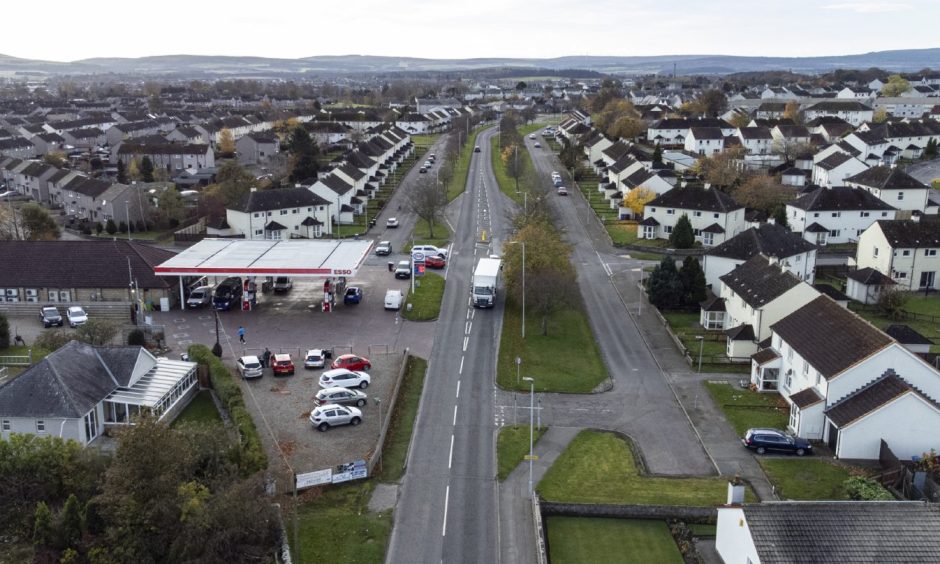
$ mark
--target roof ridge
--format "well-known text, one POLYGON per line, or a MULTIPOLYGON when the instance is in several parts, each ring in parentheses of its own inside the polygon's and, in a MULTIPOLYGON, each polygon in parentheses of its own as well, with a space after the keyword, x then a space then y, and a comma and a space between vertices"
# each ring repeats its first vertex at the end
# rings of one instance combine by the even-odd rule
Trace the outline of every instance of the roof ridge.
POLYGON ((71 387, 67 385, 65 379, 58 371, 54 361, 57 359, 57 353, 63 350, 67 347, 78 348, 82 343, 74 339, 47 356, 44 360, 49 367, 54 379, 58 384, 60 389, 63 393, 63 398, 73 412, 74 413, 79 413, 77 403, 73 397, 71 391, 71 387))

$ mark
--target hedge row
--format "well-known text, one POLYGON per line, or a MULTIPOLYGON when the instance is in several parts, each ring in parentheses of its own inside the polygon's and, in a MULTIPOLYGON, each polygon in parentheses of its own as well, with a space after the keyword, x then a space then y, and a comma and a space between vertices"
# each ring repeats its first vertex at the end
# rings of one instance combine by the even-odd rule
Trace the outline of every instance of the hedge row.
POLYGON ((208 347, 196 344, 190 346, 188 350, 190 360, 208 366, 210 381, 238 431, 240 439, 239 448, 236 453, 238 465, 246 475, 265 469, 268 463, 257 429, 251 416, 245 407, 244 398, 240 389, 231 372, 222 361, 213 355, 208 347))

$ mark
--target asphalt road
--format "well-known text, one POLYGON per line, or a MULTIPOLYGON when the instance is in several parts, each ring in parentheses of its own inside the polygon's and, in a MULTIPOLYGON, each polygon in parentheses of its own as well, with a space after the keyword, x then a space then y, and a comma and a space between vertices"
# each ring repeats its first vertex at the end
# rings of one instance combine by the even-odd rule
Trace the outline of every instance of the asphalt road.
MULTIPOLYGON (((458 209, 447 273, 447 283, 426 382, 408 461, 408 468, 395 512, 395 523, 386 560, 391 563, 498 562, 498 505, 495 466, 494 385, 496 353, 502 317, 502 299, 493 310, 476 310, 469 305, 469 290, 472 271, 478 258, 498 251, 499 240, 491 241, 493 230, 502 237, 504 226, 503 202, 490 168, 485 165, 490 152, 484 151, 472 157, 466 192, 451 205, 458 209)), ((490 131, 479 136, 480 147, 489 147, 490 131)))

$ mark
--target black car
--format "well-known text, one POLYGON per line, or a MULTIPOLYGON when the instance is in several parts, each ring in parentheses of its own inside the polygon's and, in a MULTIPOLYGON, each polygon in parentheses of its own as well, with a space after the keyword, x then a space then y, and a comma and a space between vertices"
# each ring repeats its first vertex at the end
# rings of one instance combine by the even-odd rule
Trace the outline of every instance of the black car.
POLYGON ((812 453, 812 446, 808 440, 789 435, 780 430, 763 428, 748 429, 741 443, 747 448, 753 450, 758 454, 764 454, 769 451, 791 453, 801 456, 812 453))
POLYGON ((41 309, 40 315, 44 328, 49 328, 53 326, 63 327, 63 319, 56 307, 50 306, 46 306, 41 309))

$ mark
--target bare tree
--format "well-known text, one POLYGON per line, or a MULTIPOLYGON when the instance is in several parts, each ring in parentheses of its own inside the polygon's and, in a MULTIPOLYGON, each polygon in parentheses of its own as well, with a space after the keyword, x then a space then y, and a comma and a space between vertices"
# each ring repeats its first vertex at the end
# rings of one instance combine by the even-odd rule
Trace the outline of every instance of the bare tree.
POLYGON ((428 223, 428 235, 434 239, 433 231, 435 223, 441 215, 447 203, 446 192, 439 187, 435 178, 428 175, 420 176, 409 196, 407 204, 410 210, 420 218, 428 223))
POLYGON ((576 298, 575 290, 576 286, 575 279, 571 272, 566 272, 561 269, 549 266, 526 273, 527 307, 541 318, 541 334, 545 337, 548 333, 548 320, 553 313, 571 306, 576 298))

